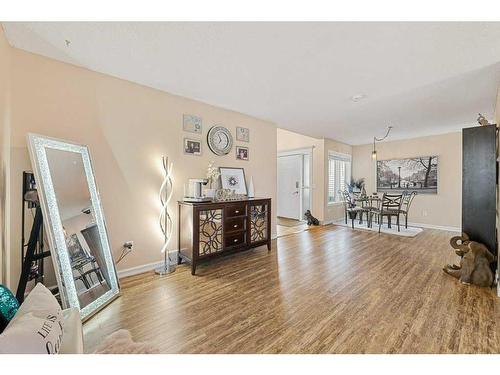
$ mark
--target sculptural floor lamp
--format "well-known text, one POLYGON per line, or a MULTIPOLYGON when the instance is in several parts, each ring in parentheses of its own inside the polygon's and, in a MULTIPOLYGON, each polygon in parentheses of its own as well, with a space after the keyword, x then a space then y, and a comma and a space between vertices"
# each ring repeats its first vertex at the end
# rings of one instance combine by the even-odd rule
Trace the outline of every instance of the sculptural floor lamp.
POLYGON ((163 234, 164 242, 161 251, 164 255, 164 264, 154 271, 159 275, 163 275, 174 272, 176 268, 176 263, 171 262, 168 247, 172 233, 172 220, 168 211, 168 204, 171 199, 173 191, 172 181, 171 177, 173 165, 172 163, 168 164, 168 159, 164 156, 162 157, 163 177, 159 192, 159 198, 162 208, 160 213, 159 222, 160 228, 163 234))

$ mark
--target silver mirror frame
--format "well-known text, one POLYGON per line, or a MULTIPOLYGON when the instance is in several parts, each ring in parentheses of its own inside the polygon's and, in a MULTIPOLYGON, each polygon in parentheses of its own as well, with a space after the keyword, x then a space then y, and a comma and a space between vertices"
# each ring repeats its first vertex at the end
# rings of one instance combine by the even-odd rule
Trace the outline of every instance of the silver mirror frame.
POLYGON ((115 265, 109 243, 103 211, 95 180, 88 146, 62 140, 29 133, 27 137, 29 150, 38 191, 39 198, 50 245, 52 258, 60 292, 63 308, 75 307, 79 309, 82 320, 86 320, 119 296, 120 290, 115 265), (64 233, 46 153, 46 149, 53 149, 72 152, 81 153, 96 223, 98 228, 100 239, 102 244, 103 254, 110 279, 110 290, 105 293, 83 308, 80 307, 64 233))

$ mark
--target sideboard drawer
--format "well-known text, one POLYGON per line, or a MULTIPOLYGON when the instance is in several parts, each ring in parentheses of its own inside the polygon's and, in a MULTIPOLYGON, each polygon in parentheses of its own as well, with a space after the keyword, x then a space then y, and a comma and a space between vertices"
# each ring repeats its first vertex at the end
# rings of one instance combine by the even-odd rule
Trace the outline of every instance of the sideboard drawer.
POLYGON ((238 233, 225 235, 225 248, 234 246, 243 245, 245 244, 245 232, 242 232, 238 233))
POLYGON ((229 232, 245 230, 246 228, 246 217, 234 217, 232 218, 226 218, 224 226, 224 230, 225 232, 229 232))
POLYGON ((230 217, 241 216, 246 215, 246 204, 233 204, 226 206, 225 211, 226 217, 230 217))

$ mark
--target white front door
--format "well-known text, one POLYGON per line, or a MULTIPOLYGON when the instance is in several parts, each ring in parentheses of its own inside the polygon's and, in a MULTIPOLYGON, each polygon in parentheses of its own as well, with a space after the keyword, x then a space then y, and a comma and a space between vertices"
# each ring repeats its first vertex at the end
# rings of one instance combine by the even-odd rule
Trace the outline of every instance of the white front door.
POLYGON ((277 199, 278 203, 277 208, 277 215, 281 217, 296 219, 301 221, 301 194, 300 194, 303 169, 303 155, 291 155, 287 156, 279 156, 277 170, 278 174, 277 189, 277 199))

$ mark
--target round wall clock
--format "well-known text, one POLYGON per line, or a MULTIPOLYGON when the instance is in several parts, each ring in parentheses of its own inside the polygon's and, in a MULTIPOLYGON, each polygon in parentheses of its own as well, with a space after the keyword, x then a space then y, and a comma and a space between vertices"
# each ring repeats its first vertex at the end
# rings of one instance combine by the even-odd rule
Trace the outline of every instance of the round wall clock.
POLYGON ((213 126, 209 131, 207 137, 208 146, 213 153, 220 156, 228 154, 231 151, 233 143, 233 139, 229 130, 222 126, 213 126))

